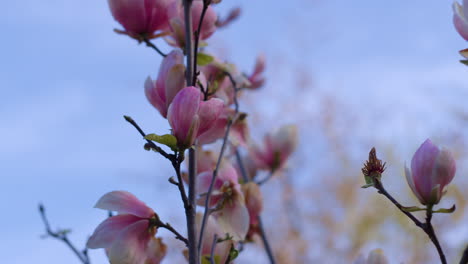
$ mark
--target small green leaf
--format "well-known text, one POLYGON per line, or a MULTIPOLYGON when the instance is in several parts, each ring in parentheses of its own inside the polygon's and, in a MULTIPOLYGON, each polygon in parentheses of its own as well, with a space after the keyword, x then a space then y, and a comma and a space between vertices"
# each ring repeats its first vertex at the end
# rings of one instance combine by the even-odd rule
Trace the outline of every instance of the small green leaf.
POLYGON ((235 247, 231 247, 231 249, 229 253, 229 259, 232 261, 238 257, 239 253, 239 252, 235 247))
POLYGON ((197 64, 201 66, 204 66, 210 63, 214 60, 214 57, 210 55, 203 53, 198 53, 197 56, 197 64))
POLYGON ((156 134, 150 134, 146 135, 145 139, 153 141, 167 146, 173 150, 177 150, 177 140, 173 135, 167 134, 160 136, 156 134))
POLYGON ((406 211, 407 212, 423 211, 425 211, 428 209, 426 208, 421 208, 416 206, 406 207, 402 206, 402 210, 406 211))
POLYGON ((374 186, 374 182, 372 178, 372 177, 364 175, 365 180, 366 184, 360 187, 363 188, 367 188, 372 187, 374 186))
POLYGON ((460 60, 461 63, 467 65, 468 67, 468 60, 460 60))
POLYGON ((439 209, 435 211, 431 211, 434 213, 453 213, 456 209, 455 203, 452 207, 447 209, 443 208, 439 209))

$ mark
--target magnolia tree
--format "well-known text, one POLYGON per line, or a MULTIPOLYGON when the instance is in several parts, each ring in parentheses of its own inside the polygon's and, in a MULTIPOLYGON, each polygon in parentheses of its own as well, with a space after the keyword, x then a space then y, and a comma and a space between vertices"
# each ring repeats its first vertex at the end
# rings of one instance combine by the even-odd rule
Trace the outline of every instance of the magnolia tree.
MULTIPOLYGON (((234 65, 206 52, 210 37, 218 30, 234 21, 240 14, 240 9, 234 9, 222 20, 213 9, 222 2, 218 0, 108 0, 111 13, 123 28, 114 30, 150 47, 163 57, 156 80, 148 77, 144 83, 144 92, 148 101, 167 122, 171 129, 171 134, 145 133, 135 120, 128 116, 124 116, 125 120, 135 128, 144 139, 144 149, 155 153, 173 167, 176 177, 169 177, 167 185, 174 185, 173 192, 179 192, 185 213, 186 233, 177 230, 160 215, 133 194, 123 190, 110 190, 97 201, 95 207, 109 212, 109 217, 99 224, 87 241, 86 249, 80 250, 71 243, 65 230, 55 232, 50 228, 43 205, 40 209, 48 234, 66 243, 83 264, 91 264, 87 249, 104 249, 111 264, 155 264, 164 262, 168 247, 158 235, 159 228, 169 230, 185 249, 181 252, 189 263, 234 263, 243 249, 260 237, 270 263, 276 263, 275 256, 266 235, 262 221, 263 198, 270 194, 262 194, 261 186, 282 170, 297 146, 297 126, 285 124, 279 127, 272 127, 261 142, 254 142, 249 135, 248 114, 241 111, 238 99, 264 86, 265 57, 259 56, 252 72, 245 74, 234 65), (153 41, 157 39, 163 39, 173 49, 167 54, 161 51, 153 41), (266 171, 266 177, 258 177, 260 171, 266 171)), ((440 258, 440 263, 447 263, 443 248, 431 223, 434 213, 452 213, 456 208, 435 208, 446 192, 446 188, 455 176, 456 168, 455 161, 450 151, 435 145, 428 139, 417 150, 405 171, 407 182, 420 204, 416 206, 403 206, 385 189, 382 179, 386 164, 379 159, 373 147, 362 170, 365 181, 363 188, 373 187, 393 204, 430 238, 440 258), (422 220, 414 215, 415 211, 424 211, 426 217, 422 220)), ((454 24, 461 36, 468 41, 468 0, 462 4, 454 3, 454 24)), ((361 256, 354 263, 390 263, 381 249, 370 251, 367 257, 361 256)), ((468 255, 466 251, 460 263, 468 263, 468 255)), ((462 50, 461 55, 466 56, 468 50, 462 50)))

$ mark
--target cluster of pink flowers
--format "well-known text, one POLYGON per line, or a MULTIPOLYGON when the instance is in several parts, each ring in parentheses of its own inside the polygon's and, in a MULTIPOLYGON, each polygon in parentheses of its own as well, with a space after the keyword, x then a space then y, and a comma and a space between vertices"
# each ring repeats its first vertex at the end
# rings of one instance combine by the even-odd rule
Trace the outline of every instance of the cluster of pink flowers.
MULTIPOLYGON (((250 136, 245 113, 239 113, 235 105, 242 90, 254 90, 264 86, 265 56, 259 56, 251 73, 245 74, 239 71, 234 65, 207 54, 208 61, 197 65, 196 82, 187 82, 187 67, 184 63, 186 41, 184 10, 181 0, 108 0, 113 17, 122 25, 123 29, 115 31, 146 42, 161 36, 174 49, 164 57, 155 80, 148 76, 144 84, 144 92, 149 103, 167 120, 172 132, 168 136, 176 141, 171 145, 159 142, 168 146, 174 151, 174 157, 184 157, 184 152, 191 147, 197 150, 197 170, 196 175, 197 205, 211 211, 205 221, 203 214, 197 213, 196 224, 199 233, 204 228, 204 234, 201 244, 201 257, 210 257, 214 234, 219 238, 214 254, 217 263, 226 263, 231 252, 239 242, 252 241, 253 236, 259 233, 258 222, 263 206, 263 200, 259 185, 255 181, 256 172, 261 169, 272 173, 283 168, 297 145, 297 129, 290 125, 284 126, 266 135, 262 146, 254 144, 250 136), (206 145, 221 140, 226 140, 230 150, 224 157, 206 149, 206 145), (245 165, 250 170, 247 180, 241 176, 238 163, 232 153, 243 148, 245 165), (230 127, 229 138, 224 138, 227 127, 230 127), (215 169, 217 175, 210 190, 215 169)), ((114 191, 103 196, 96 204, 96 208, 119 212, 116 216, 109 217, 97 227, 87 244, 89 248, 105 248, 112 264, 159 264, 166 252, 166 247, 161 238, 156 238, 156 233, 162 222, 154 211, 130 193, 123 191, 114 191)), ((206 41, 216 30, 234 20, 239 14, 239 9, 233 10, 225 21, 218 21, 218 16, 211 5, 221 1, 192 0, 191 13, 193 35, 203 46, 207 45, 206 41)), ((188 179, 187 174, 183 173, 182 177, 187 183, 188 179)))

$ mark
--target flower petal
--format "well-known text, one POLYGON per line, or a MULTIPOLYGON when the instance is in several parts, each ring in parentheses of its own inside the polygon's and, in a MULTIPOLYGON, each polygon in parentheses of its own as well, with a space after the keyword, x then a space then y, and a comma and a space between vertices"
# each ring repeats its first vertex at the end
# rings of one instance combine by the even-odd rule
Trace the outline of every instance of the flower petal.
POLYGON ((200 118, 200 126, 199 131, 196 136, 200 135, 208 130, 214 125, 216 121, 223 111, 224 104, 223 101, 217 98, 213 98, 209 100, 201 102, 198 114, 200 118))
POLYGON ((147 245, 152 235, 148 230, 149 220, 140 220, 131 225, 124 229, 114 241, 109 249, 109 260, 111 264, 144 264, 147 257, 147 253, 146 251, 147 245))
POLYGON ((122 214, 124 215, 119 215, 108 218, 104 221, 97 227, 92 235, 87 242, 87 248, 95 249, 98 248, 106 248, 110 247, 112 243, 119 234, 122 231, 128 226, 142 219, 142 218, 132 215, 126 214, 122 214))
POLYGON ((114 191, 106 194, 102 197, 99 200, 94 207, 97 208, 112 211, 116 211, 122 214, 131 214, 143 218, 150 218, 155 214, 154 211, 141 201, 132 194, 128 192, 124 191, 114 191))
POLYGON ((244 199, 241 193, 235 195, 235 199, 226 203, 223 208, 215 213, 217 217, 218 222, 222 229, 224 233, 228 233, 232 236, 234 241, 239 241, 244 240, 249 228, 249 224, 250 220, 248 210, 245 204, 244 199))
POLYGON ((454 2, 453 5, 453 9, 454 13, 453 20, 454 25, 459 34, 466 40, 468 40, 468 23, 467 18, 466 18, 464 13, 464 9, 468 7, 464 5, 463 8, 458 2, 454 2))
POLYGON ((144 86, 145 90, 145 94, 146 96, 148 101, 160 112, 163 117, 166 117, 167 113, 167 108, 166 104, 164 100, 159 93, 158 90, 157 84, 149 77, 148 77, 145 82, 144 86))
POLYGON ((176 95, 173 101, 169 107, 168 114, 168 119, 171 126, 173 130, 173 134, 175 135, 179 142, 183 142, 187 141, 187 137, 189 136, 190 132, 196 133, 193 126, 194 125, 194 120, 197 116, 200 104, 202 93, 195 87, 191 86, 183 89, 176 95))

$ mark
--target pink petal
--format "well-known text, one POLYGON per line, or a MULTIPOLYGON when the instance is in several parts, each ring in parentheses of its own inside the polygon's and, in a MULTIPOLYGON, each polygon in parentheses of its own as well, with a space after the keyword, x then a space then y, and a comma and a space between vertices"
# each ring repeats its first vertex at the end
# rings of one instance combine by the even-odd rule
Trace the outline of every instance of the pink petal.
POLYGON ((198 114, 200 118, 200 126, 199 131, 197 135, 201 135, 213 126, 215 122, 221 114, 223 112, 224 104, 222 100, 215 98, 209 99, 211 100, 201 102, 198 114))
POLYGON ((166 102, 168 101, 166 95, 166 79, 168 78, 168 74, 174 66, 179 65, 183 65, 183 60, 184 56, 181 50, 179 49, 175 49, 169 53, 163 60, 160 66, 157 79, 157 85, 159 89, 158 91, 163 101, 166 102))
MULTIPOLYGON (((201 195, 200 199, 198 200, 198 204, 204 207, 206 198, 206 193, 208 192, 211 181, 213 175, 213 171, 206 171, 208 172, 203 172, 198 175, 197 178, 197 185, 196 189, 198 194, 201 195)), ((215 206, 218 202, 221 199, 222 195, 219 191, 219 190, 223 185, 223 181, 218 178, 215 181, 213 186, 213 190, 210 199, 210 206, 215 206)))
POLYGON ((173 130, 173 133, 179 142, 184 142, 189 141, 190 132, 194 132, 196 136, 196 131, 193 131, 195 125, 199 125, 194 120, 199 118, 197 114, 199 109, 202 93, 195 87, 191 86, 183 89, 176 95, 173 101, 169 107, 168 114, 168 119, 171 126, 173 130))
POLYGON ((108 218, 101 223, 95 230, 93 234, 89 239, 87 243, 87 248, 93 248, 91 249, 102 248, 108 248, 118 235, 122 231, 128 226, 142 219, 142 218, 132 215, 126 214, 122 214, 124 215, 119 215, 108 218))
POLYGON ((168 19, 167 11, 168 7, 172 0, 145 0, 146 25, 147 31, 148 33, 152 33, 158 30, 167 30, 169 26, 168 19))
POLYGON ((153 235, 148 231, 149 220, 141 220, 136 222, 124 229, 114 241, 109 249, 109 259, 110 263, 115 264, 144 264, 147 257, 146 249, 149 241, 153 235))
POLYGON ((185 74, 185 66, 182 64, 178 64, 173 67, 170 70, 167 74, 167 77, 165 82, 166 106, 169 107, 173 100, 180 90, 186 87, 185 74))
POLYGON ((161 238, 159 238, 151 237, 150 241, 148 242, 146 251, 147 259, 146 258, 145 264, 159 264, 165 256, 167 252, 167 246, 163 243, 161 238))
POLYGON ((434 184, 431 179, 432 171, 437 157, 439 153, 439 148, 432 143, 428 138, 418 149, 414 155, 411 162, 411 169, 412 175, 414 182, 415 187, 417 191, 423 199, 427 200, 429 196, 434 184))
POLYGON ((148 77, 145 82, 145 94, 149 102, 160 112, 163 117, 166 117, 167 113, 167 107, 165 102, 158 91, 158 89, 157 84, 148 77))
POLYGON ((459 34, 466 40, 468 40, 468 22, 466 17, 465 16, 464 9, 467 8, 465 5, 463 7, 459 4, 456 2, 454 2, 453 7, 454 12, 453 21, 455 27, 459 34))
MULTIPOLYGON (((226 233, 223 233, 216 220, 213 216, 208 216, 206 224, 202 243, 201 252, 202 257, 207 255, 209 256, 211 252, 211 248, 213 240, 215 234, 220 238, 224 238, 226 233)), ((220 263, 225 263, 229 253, 232 243, 231 241, 226 241, 217 244, 215 250, 215 256, 220 256, 220 263)), ((202 214, 197 214, 196 219, 197 229, 199 234, 202 218, 202 214)))
POLYGON ((220 169, 218 175, 218 179, 224 182, 231 182, 237 184, 238 184, 238 175, 236 170, 228 160, 223 160, 221 164, 220 169))
MULTIPOLYGON (((205 14, 202 25, 201 30, 200 38, 203 40, 206 39, 212 35, 216 29, 217 14, 211 6, 209 6, 205 14)), ((198 28, 199 22, 200 20, 203 7, 203 1, 194 1, 192 5, 192 9, 193 29, 194 33, 198 28)))
POLYGON ((141 33, 145 33, 146 29, 146 16, 144 4, 144 0, 108 0, 109 7, 114 18, 116 20, 124 27, 126 31, 138 34, 141 33))
POLYGON ((203 145, 212 143, 219 139, 224 137, 225 132, 228 121, 228 116, 223 114, 221 114, 216 121, 212 123, 211 128, 207 129, 198 135, 197 140, 198 144, 203 145))
POLYGON ((132 194, 128 192, 124 191, 114 191, 106 194, 102 197, 99 200, 94 207, 97 208, 112 211, 116 211, 122 214, 131 214, 143 218, 150 218, 155 214, 154 211, 141 201, 132 194))
POLYGON ((216 212, 218 222, 222 229, 224 233, 228 233, 232 236, 234 241, 239 241, 244 240, 249 228, 249 221, 250 223, 249 213, 244 201, 244 198, 241 193, 238 193, 234 200, 227 202, 221 210, 216 212))

